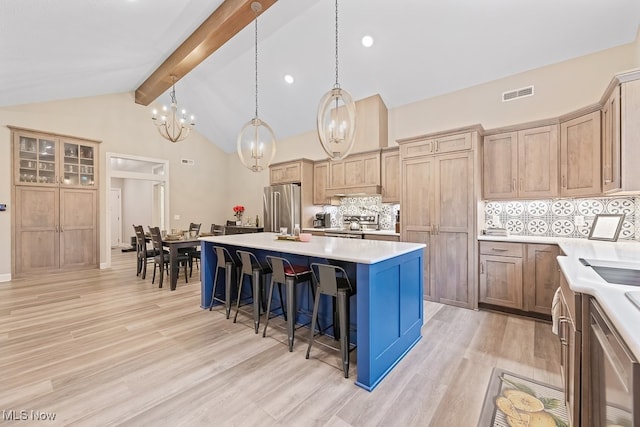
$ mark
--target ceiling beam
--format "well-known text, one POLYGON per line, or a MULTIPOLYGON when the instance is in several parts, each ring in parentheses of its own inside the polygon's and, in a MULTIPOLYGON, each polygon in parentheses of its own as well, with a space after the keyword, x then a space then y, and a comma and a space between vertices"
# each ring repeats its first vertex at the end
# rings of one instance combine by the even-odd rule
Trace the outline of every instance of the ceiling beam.
MULTIPOLYGON (((178 81, 254 20, 257 14, 250 6, 256 0, 225 0, 155 71, 135 90, 135 103, 146 106, 172 86, 172 75, 178 81)), ((262 6, 261 15, 278 0, 259 0, 262 6)))

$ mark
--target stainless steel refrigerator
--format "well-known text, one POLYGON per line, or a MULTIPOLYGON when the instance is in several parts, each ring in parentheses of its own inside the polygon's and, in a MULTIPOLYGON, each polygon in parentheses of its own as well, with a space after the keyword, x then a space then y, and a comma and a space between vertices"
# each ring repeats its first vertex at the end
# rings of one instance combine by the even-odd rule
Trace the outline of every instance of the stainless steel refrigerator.
POLYGON ((280 185, 275 185, 264 188, 263 200, 264 218, 264 232, 279 232, 281 227, 287 227, 289 233, 293 233, 295 224, 301 224, 301 200, 300 185, 296 184, 284 184, 280 185))

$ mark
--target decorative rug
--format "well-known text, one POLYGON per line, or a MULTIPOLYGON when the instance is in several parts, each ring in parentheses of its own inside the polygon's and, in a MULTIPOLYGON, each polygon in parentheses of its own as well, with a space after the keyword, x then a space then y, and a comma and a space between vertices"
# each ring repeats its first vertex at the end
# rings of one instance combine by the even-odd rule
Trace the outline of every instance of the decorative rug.
POLYGON ((494 367, 487 390, 478 426, 480 427, 568 427, 568 416, 565 404, 563 391, 559 388, 517 375, 494 367))

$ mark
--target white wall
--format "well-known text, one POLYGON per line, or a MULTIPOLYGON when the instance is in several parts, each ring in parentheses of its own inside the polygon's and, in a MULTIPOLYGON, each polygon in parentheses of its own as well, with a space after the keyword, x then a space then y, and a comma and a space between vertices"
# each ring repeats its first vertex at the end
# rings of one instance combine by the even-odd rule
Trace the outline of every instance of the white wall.
MULTIPOLYGON (((389 141, 394 142, 398 139, 476 124, 480 124, 487 129, 555 117, 571 112, 599 101, 614 74, 640 65, 634 60, 634 50, 638 50, 638 42, 630 44, 529 71, 484 84, 399 107, 389 109, 389 141), (501 97, 503 92, 524 87, 534 84, 535 96, 503 103, 501 97)), ((469 64, 469 72, 483 64, 469 64)))
POLYGON ((142 225, 146 231, 148 226, 156 226, 152 223, 153 197, 153 182, 149 181, 133 179, 124 179, 122 188, 123 224, 123 241, 128 243, 130 236, 134 236, 133 224, 142 225))

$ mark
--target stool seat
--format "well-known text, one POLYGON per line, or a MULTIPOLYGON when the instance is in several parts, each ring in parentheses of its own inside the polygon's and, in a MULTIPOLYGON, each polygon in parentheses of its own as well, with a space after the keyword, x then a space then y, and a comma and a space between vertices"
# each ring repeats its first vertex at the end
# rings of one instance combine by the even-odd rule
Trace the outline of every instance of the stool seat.
POLYGON ((350 297, 356 294, 356 288, 351 283, 345 270, 341 267, 333 265, 316 263, 311 263, 311 267, 313 279, 317 288, 314 300, 314 305, 311 323, 311 335, 306 354, 308 360, 315 338, 315 332, 314 325, 317 320, 320 299, 322 294, 335 297, 337 301, 337 317, 339 329, 337 331, 334 319, 334 333, 337 339, 339 332, 340 348, 344 377, 348 379, 349 363, 349 352, 356 347, 351 348, 350 343, 350 297))
MULTIPOLYGON (((272 269, 272 273, 268 298, 267 313, 270 313, 273 293, 273 286, 277 283, 279 287, 284 283, 286 290, 286 310, 283 309, 287 323, 287 329, 289 352, 293 351, 296 315, 298 311, 296 307, 296 285, 305 282, 309 284, 312 295, 314 292, 311 280, 311 270, 309 266, 292 264, 285 258, 269 255, 266 258, 272 269)), ((268 314, 262 336, 265 337, 270 318, 268 314)), ((280 291, 280 302, 282 307, 282 295, 280 291)))

